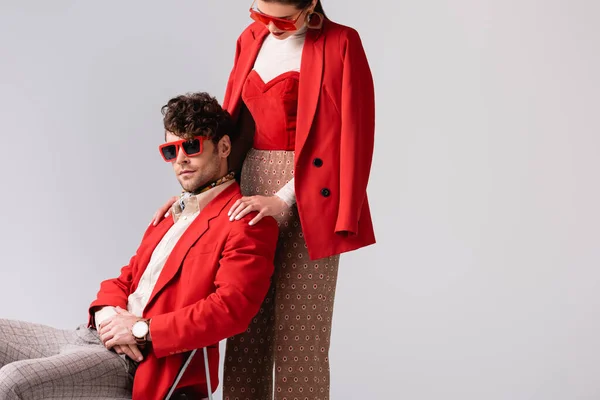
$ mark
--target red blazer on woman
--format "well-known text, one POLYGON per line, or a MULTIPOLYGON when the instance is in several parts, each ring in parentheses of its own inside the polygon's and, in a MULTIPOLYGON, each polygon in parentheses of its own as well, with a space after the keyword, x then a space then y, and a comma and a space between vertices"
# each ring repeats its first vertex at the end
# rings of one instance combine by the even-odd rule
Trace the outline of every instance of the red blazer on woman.
MULTIPOLYGON (((374 91, 372 77, 359 35, 355 30, 326 20, 321 30, 308 29, 302 56, 299 85, 295 157, 295 187, 298 210, 310 257, 314 260, 360 248, 375 243, 375 239, 366 191, 371 166, 374 143, 374 91)), ((262 44, 269 32, 263 24, 253 23, 242 33, 237 42, 234 66, 229 79, 223 105, 237 121, 240 116, 242 108, 241 94, 244 83, 253 66, 262 44)))
MULTIPOLYGON (((270 285, 270 279, 274 269, 273 262, 278 235, 277 223, 270 217, 253 226, 247 224, 256 214, 252 213, 238 221, 230 222, 226 211, 242 196, 238 185, 233 184, 222 192, 204 208, 184 233, 169 256, 143 312, 143 318, 151 318, 151 349, 138 367, 134 378, 133 399, 148 400, 163 399, 174 380, 189 351, 208 347, 210 373, 213 390, 218 384, 219 353, 218 346, 219 341, 244 331, 259 310, 270 285)), ((93 312, 100 306, 118 306, 127 310, 128 296, 135 291, 157 245, 174 223, 172 218, 165 218, 156 226, 149 226, 137 251, 128 265, 122 268, 120 277, 103 281, 96 298, 90 306, 89 326, 94 327, 93 312)), ((207 395, 204 362, 200 351, 190 364, 177 387, 190 387, 203 396, 207 395)))

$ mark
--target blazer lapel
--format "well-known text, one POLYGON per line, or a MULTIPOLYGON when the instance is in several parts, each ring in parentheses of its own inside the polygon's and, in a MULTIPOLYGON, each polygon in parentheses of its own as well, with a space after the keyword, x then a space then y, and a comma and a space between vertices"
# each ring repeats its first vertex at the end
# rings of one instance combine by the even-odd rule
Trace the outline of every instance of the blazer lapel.
POLYGON ((137 264, 139 266, 144 266, 136 275, 134 283, 136 285, 131 287, 131 292, 136 290, 139 284, 139 280, 149 263, 154 250, 159 244, 163 237, 174 224, 173 218, 169 216, 149 233, 143 240, 137 255, 138 259, 137 264))
POLYGON ((228 110, 232 116, 236 119, 239 111, 242 90, 248 75, 252 69, 263 43, 270 31, 264 26, 257 26, 252 29, 252 34, 254 38, 254 41, 249 49, 245 53, 242 49, 238 62, 238 66, 236 70, 236 76, 232 96, 230 100, 231 105, 228 110))
POLYGON ((145 312, 159 293, 175 276, 181 267, 182 263, 191 247, 200 239, 209 228, 211 220, 217 217, 224 209, 236 193, 239 193, 239 185, 233 184, 222 192, 205 207, 183 234, 173 249, 166 262, 160 274, 152 293, 144 310, 145 312))
POLYGON ((315 115, 321 89, 321 85, 323 76, 324 50, 324 36, 322 32, 325 27, 318 30, 308 29, 303 50, 300 73, 297 122, 296 131, 296 145, 297 153, 295 158, 297 161, 307 139, 315 115))

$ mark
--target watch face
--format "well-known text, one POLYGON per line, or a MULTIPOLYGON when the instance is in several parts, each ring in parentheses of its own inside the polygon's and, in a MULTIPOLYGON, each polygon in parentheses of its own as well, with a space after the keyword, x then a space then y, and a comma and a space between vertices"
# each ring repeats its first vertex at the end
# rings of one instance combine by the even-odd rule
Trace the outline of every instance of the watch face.
POLYGON ((145 337, 148 333, 148 326, 146 322, 142 321, 139 321, 134 324, 132 328, 132 332, 133 336, 137 338, 141 338, 145 337))

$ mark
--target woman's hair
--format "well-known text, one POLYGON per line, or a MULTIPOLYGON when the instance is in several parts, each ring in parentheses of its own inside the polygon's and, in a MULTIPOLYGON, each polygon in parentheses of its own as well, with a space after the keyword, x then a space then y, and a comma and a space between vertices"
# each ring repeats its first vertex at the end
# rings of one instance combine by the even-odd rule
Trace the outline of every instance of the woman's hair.
MULTIPOLYGON (((312 2, 312 0, 263 0, 266 2, 274 2, 289 5, 294 5, 298 9, 304 9, 308 7, 312 2)), ((326 17, 326 16, 321 3, 321 0, 318 0, 316 5, 314 11, 319 13, 326 17)))
POLYGON ((220 106, 216 98, 205 92, 200 92, 177 96, 169 100, 167 104, 162 107, 161 111, 164 117, 164 128, 168 131, 184 139, 190 140, 197 136, 203 136, 209 138, 216 144, 225 135, 230 134, 233 124, 230 114, 220 106))

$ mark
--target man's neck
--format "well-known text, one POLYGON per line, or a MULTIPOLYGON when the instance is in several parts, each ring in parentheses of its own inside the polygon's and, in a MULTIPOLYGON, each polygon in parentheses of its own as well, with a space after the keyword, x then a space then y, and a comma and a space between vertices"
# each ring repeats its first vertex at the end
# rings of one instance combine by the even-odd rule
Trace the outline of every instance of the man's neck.
POLYGON ((216 181, 213 181, 219 183, 211 187, 206 187, 206 189, 200 193, 196 194, 192 192, 183 191, 177 202, 173 207, 173 216, 176 223, 181 213, 189 208, 188 214, 192 212, 200 211, 222 192, 226 190, 228 186, 235 183, 234 178, 227 179, 229 174, 216 181))
POLYGON ((234 172, 230 172, 225 175, 218 178, 209 182, 194 190, 189 192, 192 195, 197 195, 201 193, 205 192, 211 189, 224 183, 234 179, 235 177, 234 172))

